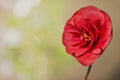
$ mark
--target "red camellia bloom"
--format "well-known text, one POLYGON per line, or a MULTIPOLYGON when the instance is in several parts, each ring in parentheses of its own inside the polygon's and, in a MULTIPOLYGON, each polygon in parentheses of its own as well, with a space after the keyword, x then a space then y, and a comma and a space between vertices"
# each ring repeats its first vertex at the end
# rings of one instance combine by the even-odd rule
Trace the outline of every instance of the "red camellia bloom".
POLYGON ((74 14, 67 22, 64 28, 64 31, 62 36, 62 40, 68 54, 70 54, 76 58, 79 62, 85 66, 88 66, 92 64, 98 59, 105 49, 111 40, 112 38, 112 24, 110 18, 107 13, 93 6, 89 6, 87 7, 81 8, 81 9, 74 13, 74 14))

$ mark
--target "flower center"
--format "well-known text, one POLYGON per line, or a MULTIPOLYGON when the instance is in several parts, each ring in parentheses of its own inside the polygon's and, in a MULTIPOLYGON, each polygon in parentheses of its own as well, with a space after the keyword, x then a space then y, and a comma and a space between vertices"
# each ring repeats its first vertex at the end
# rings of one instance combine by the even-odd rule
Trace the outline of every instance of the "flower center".
POLYGON ((84 32, 83 32, 80 37, 80 39, 85 41, 86 42, 91 41, 91 37, 88 33, 84 32))
POLYGON ((90 35, 89 35, 86 33, 84 33, 83 36, 84 40, 87 41, 91 41, 91 39, 90 35))

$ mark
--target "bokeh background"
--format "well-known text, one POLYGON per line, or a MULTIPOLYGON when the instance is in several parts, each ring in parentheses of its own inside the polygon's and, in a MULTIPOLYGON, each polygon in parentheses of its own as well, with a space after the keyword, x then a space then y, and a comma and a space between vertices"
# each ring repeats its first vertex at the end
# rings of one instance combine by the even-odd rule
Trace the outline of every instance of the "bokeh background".
POLYGON ((120 80, 120 8, 120 0, 0 0, 0 80, 83 80, 87 70, 87 67, 82 66, 81 64, 71 56, 67 54, 62 43, 61 38, 63 30, 65 23, 71 16, 74 12, 82 7, 86 6, 91 5, 97 6, 98 8, 102 9, 108 13, 111 17, 113 24, 113 28, 114 36, 109 46, 101 57, 96 62, 93 66, 92 69, 91 73, 89 77, 89 80, 120 80))

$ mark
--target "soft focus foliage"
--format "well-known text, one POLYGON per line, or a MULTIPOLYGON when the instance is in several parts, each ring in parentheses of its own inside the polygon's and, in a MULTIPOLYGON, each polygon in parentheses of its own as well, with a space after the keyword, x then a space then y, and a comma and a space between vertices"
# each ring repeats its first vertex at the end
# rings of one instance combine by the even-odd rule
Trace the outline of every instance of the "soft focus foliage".
POLYGON ((62 74, 65 69, 67 61, 70 61, 64 53, 65 53, 61 41, 61 33, 63 29, 63 23, 64 23, 62 19, 64 14, 64 6, 63 1, 57 0, 52 2, 47 0, 42 1, 42 0, 18 0, 16 1, 12 1, 15 3, 13 3, 9 1, 8 0, 9 4, 13 4, 9 10, 6 17, 6 24, 4 27, 3 42, 4 40, 4 61, 3 59, 0 63, 4 71, 1 71, 2 76, 0 77, 4 79, 5 78, 7 74, 13 80, 15 77, 15 80, 52 80, 52 76, 62 74), (6 64, 7 66, 7 68, 8 70, 6 70, 6 64), (8 71, 6 73, 5 70, 8 71), (12 70, 14 71, 9 71, 12 70))

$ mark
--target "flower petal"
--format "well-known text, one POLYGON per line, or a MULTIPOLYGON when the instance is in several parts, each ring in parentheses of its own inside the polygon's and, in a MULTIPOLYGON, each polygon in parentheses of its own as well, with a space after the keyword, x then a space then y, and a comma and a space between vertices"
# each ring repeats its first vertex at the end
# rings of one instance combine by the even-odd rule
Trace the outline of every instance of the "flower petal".
POLYGON ((79 62, 85 66, 88 66, 93 64, 96 60, 97 59, 98 59, 100 55, 95 55, 88 52, 82 56, 79 57, 78 55, 76 58, 79 62))
POLYGON ((69 33, 65 32, 63 32, 62 40, 64 45, 66 46, 68 42, 72 39, 73 35, 69 33))

